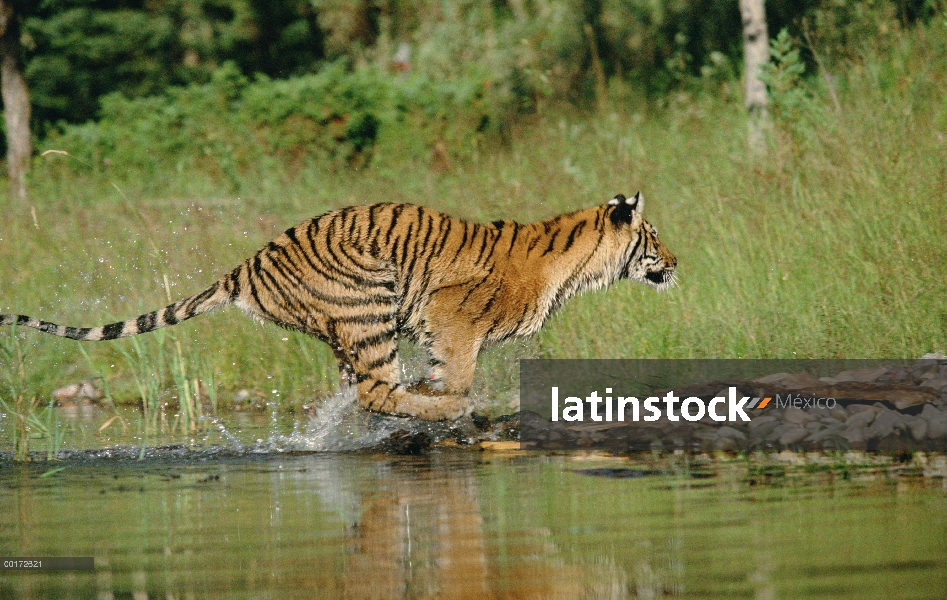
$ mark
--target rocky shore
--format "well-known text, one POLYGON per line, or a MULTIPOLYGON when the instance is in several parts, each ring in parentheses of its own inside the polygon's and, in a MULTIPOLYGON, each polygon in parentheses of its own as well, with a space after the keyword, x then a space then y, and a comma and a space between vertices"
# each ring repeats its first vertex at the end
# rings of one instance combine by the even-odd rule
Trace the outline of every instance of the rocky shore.
POLYGON ((727 450, 740 451, 763 450, 856 450, 879 451, 947 450, 947 356, 936 354, 926 356, 914 365, 883 367, 841 372, 831 377, 816 378, 806 373, 776 373, 751 381, 712 381, 674 390, 679 397, 692 396, 708 399, 721 395, 733 385, 743 396, 780 398, 782 403, 748 411, 751 421, 718 423, 706 416, 698 421, 670 421, 665 418, 653 423, 598 423, 554 424, 534 413, 519 414, 524 448, 545 449, 595 447, 616 450, 727 450))

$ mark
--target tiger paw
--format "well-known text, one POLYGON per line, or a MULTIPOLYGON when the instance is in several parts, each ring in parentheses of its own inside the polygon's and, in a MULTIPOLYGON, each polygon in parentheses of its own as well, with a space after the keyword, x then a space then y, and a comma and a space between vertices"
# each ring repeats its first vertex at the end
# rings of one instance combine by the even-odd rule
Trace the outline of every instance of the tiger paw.
POLYGON ((395 403, 394 412, 427 420, 436 421, 448 420, 453 421, 470 414, 472 408, 466 396, 450 395, 429 396, 417 394, 405 394, 395 403))

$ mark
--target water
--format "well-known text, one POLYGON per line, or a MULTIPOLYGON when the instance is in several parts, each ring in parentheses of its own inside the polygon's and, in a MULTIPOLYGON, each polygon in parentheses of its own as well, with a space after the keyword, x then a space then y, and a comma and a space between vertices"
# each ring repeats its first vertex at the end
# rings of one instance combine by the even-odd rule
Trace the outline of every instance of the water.
POLYGON ((117 452, 109 458, 77 454, 57 464, 65 469, 41 478, 48 464, 4 465, 0 471, 0 554, 11 556, 95 556, 95 572, 0 572, 0 597, 43 598, 201 598, 532 598, 723 597, 943 598, 947 591, 947 493, 943 478, 899 476, 872 468, 844 478, 792 468, 752 476, 742 461, 711 461, 689 466, 683 457, 620 459, 588 454, 549 455, 438 450, 422 457, 330 452, 302 454, 193 450, 181 447, 152 452, 143 462, 117 452))
MULTIPOLYGON (((353 389, 326 397, 313 416, 279 413, 277 403, 269 403, 265 412, 229 412, 223 416, 204 416, 201 431, 191 432, 182 427, 176 414, 153 415, 150 425, 145 429, 141 412, 131 407, 106 408, 90 405, 71 406, 57 409, 57 426, 61 439, 52 451, 60 457, 70 456, 76 449, 109 451, 118 448, 124 456, 132 448, 145 448, 144 454, 149 454, 151 448, 179 444, 197 452, 204 449, 227 450, 230 454, 296 452, 346 452, 377 448, 395 432, 429 432, 437 439, 445 436, 452 425, 445 423, 433 423, 406 418, 375 414, 358 409, 353 389)), ((0 456, 11 452, 15 421, 10 416, 0 413, 0 456)), ((50 438, 41 436, 29 439, 29 447, 34 456, 43 459, 50 450, 50 438)))
MULTIPOLYGON (((236 413, 209 421, 206 433, 142 434, 140 418, 134 410, 85 409, 59 412, 66 449, 57 461, 13 464, 7 447, 0 447, 0 556, 95 556, 94 572, 0 572, 0 598, 630 598, 687 597, 700 598, 944 598, 947 591, 947 457, 918 455, 900 467, 890 457, 841 457, 787 455, 745 458, 643 454, 620 458, 599 453, 485 452, 436 446, 428 455, 411 457, 386 454, 379 443, 396 431, 438 431, 427 424, 358 411, 351 394, 331 397, 312 419, 277 414, 273 405, 266 413, 236 413)), ((7 420, 0 427, 0 440, 10 440, 7 420)))

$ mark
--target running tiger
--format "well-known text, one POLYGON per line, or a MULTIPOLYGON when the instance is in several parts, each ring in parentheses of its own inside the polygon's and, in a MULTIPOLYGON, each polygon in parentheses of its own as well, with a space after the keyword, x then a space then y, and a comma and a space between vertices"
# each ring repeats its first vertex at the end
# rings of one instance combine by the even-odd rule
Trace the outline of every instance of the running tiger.
POLYGON ((289 229, 208 289, 138 318, 94 328, 66 327, 20 315, 0 315, 0 325, 23 325, 58 336, 87 341, 109 340, 154 331, 232 303, 253 317, 318 337, 332 347, 339 364, 342 387, 356 385, 359 405, 368 410, 434 420, 455 419, 468 413, 467 395, 472 382, 477 357, 483 343, 536 333, 553 311, 579 292, 606 287, 620 279, 631 279, 662 290, 674 284, 675 258, 658 239, 656 229, 642 219, 643 200, 640 193, 628 199, 620 193, 606 204, 526 225, 504 220, 482 225, 469 223, 420 206, 388 203, 344 208, 315 218, 289 229), (428 351, 431 379, 409 387, 400 382, 397 349, 399 335, 416 340, 428 351))

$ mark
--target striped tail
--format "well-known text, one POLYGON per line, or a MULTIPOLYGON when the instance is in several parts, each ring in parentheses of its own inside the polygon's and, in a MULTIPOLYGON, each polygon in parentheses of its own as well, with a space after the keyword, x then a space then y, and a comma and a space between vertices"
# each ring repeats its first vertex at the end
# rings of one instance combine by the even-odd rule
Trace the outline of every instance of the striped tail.
POLYGON ((216 283, 209 288, 193 296, 179 301, 160 309, 129 320, 98 327, 88 328, 67 327, 21 315, 0 315, 0 326, 13 325, 27 326, 52 335, 85 341, 100 341, 127 337, 152 331, 175 324, 231 303, 233 299, 227 285, 229 277, 216 283))

